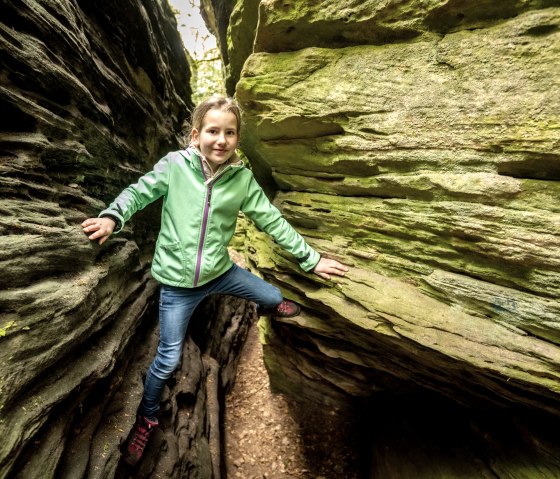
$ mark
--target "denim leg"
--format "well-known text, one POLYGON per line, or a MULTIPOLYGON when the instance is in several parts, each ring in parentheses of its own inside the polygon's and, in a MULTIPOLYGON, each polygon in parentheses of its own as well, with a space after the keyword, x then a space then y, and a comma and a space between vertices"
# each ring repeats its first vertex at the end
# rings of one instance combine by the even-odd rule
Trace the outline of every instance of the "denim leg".
POLYGON ((227 294, 240 297, 254 302, 261 307, 266 308, 273 308, 282 302, 283 298, 279 289, 246 270, 241 268, 234 264, 233 267, 211 284, 208 293, 211 294, 227 294))
POLYGON ((160 292, 159 320, 160 324, 160 338, 156 356, 148 371, 144 386, 144 394, 137 414, 152 418, 158 411, 162 393, 166 382, 178 366, 181 359, 183 346, 189 322, 196 307, 205 296, 206 290, 205 286, 198 288, 184 288, 162 285, 160 292))
POLYGON ((240 297, 252 301, 265 308, 275 307, 282 302, 281 290, 234 264, 231 269, 219 277, 205 285, 194 288, 184 288, 162 285, 160 293, 160 339, 156 356, 148 371, 144 387, 144 394, 137 414, 151 418, 155 416, 159 408, 162 393, 166 382, 178 366, 181 359, 183 346, 189 322, 194 311, 200 302, 207 296, 211 294, 227 294, 240 297))

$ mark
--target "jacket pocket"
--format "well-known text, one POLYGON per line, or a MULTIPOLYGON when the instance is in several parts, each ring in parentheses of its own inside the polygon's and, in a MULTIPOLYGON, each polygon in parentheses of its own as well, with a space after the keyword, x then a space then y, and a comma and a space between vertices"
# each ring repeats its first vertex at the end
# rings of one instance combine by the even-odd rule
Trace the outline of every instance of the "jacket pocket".
POLYGON ((152 265, 154 272, 164 277, 176 282, 180 282, 184 280, 186 268, 186 261, 183 249, 178 241, 177 243, 165 244, 158 244, 154 254, 153 265, 152 265))
POLYGON ((222 273, 230 267, 232 262, 229 256, 229 252, 225 246, 219 247, 219 249, 214 258, 212 262, 212 266, 211 271, 216 272, 222 273))

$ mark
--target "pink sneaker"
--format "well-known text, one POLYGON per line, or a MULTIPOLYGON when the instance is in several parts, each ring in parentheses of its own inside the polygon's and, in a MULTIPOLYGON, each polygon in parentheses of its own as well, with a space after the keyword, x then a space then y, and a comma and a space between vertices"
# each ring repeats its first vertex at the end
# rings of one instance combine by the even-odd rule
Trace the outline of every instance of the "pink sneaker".
POLYGON ((129 437, 126 447, 123 452, 123 458, 125 462, 132 466, 136 465, 141 458, 150 436, 154 429, 159 425, 158 421, 152 421, 145 417, 138 415, 135 423, 129 437))
POLYGON ((294 302, 288 300, 284 300, 275 308, 263 308, 259 310, 259 315, 264 316, 269 315, 275 317, 290 318, 296 316, 300 314, 301 310, 300 306, 294 302))

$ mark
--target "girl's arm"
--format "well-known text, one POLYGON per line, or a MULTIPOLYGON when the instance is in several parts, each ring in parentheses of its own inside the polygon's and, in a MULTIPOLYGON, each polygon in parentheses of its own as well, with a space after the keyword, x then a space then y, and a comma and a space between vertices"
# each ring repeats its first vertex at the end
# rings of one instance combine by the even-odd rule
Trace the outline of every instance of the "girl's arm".
POLYGON ((168 156, 165 156, 157 163, 151 171, 143 176, 135 183, 124 189, 106 209, 101 212, 97 218, 90 218, 84 221, 81 225, 85 233, 89 235, 90 240, 99 239, 99 244, 103 244, 113 231, 120 232, 126 223, 134 214, 159 198, 167 194, 169 184, 170 168, 168 156))
POLYGON ((343 276, 348 268, 337 261, 321 257, 319 253, 308 245, 304 239, 283 217, 278 209, 270 203, 264 192, 251 174, 246 197, 241 207, 242 211, 256 224, 258 228, 270 235, 284 249, 294 255, 303 270, 308 272, 312 271, 325 279, 330 279, 330 274, 343 276))

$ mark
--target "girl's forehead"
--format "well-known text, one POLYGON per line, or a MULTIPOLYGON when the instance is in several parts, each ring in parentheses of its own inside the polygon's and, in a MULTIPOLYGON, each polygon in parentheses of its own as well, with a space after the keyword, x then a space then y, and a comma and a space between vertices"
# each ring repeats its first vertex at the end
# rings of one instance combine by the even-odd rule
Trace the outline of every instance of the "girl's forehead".
POLYGON ((230 111, 226 111, 219 109, 211 109, 205 114, 202 123, 204 127, 210 124, 215 125, 231 127, 237 128, 237 118, 235 114, 230 111))

